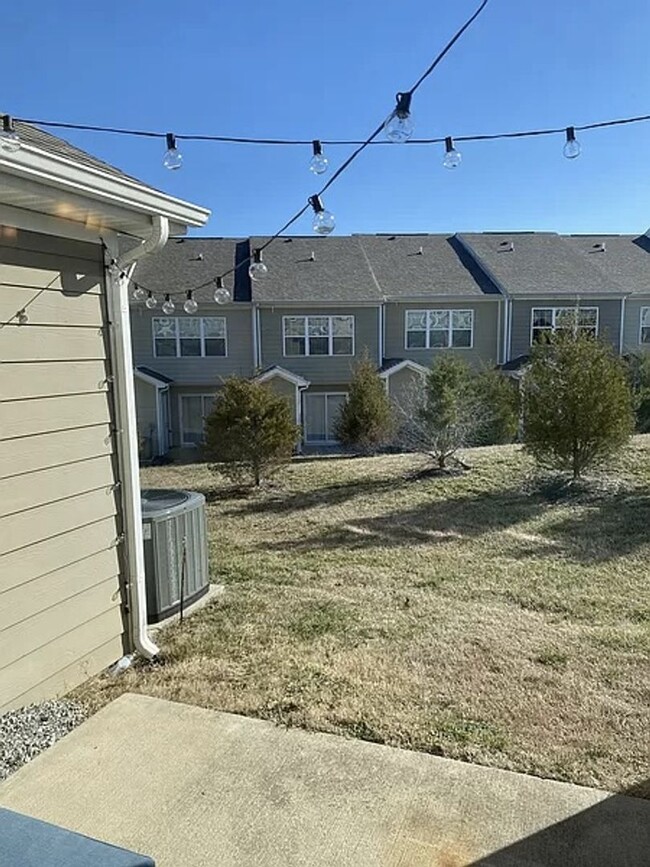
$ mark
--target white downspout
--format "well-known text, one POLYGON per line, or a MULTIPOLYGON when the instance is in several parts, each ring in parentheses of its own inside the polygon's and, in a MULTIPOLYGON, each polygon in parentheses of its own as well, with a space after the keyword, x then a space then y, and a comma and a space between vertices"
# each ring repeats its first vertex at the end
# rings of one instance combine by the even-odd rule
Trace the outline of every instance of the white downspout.
POLYGON ((383 304, 377 308, 378 310, 378 367, 381 369, 384 359, 384 328, 385 308, 383 304))
POLYGON ((257 373, 260 366, 258 347, 257 315, 257 308, 255 304, 252 304, 251 309, 251 327, 253 348, 252 346, 253 354, 253 376, 257 373))
POLYGON ((620 315, 621 319, 620 323, 619 344, 619 355, 623 356, 624 350, 625 319, 626 311, 626 296, 623 296, 621 300, 621 308, 620 315))
POLYGON ((159 653, 159 648, 148 636, 144 553, 142 527, 138 445, 128 289, 129 277, 124 273, 127 267, 146 255, 162 248, 169 238, 169 223, 166 217, 154 216, 152 234, 143 244, 127 253, 117 261, 117 274, 109 272, 109 287, 108 298, 114 343, 114 391, 117 415, 117 431, 119 459, 121 465, 122 495, 129 604, 129 616, 135 649, 146 658, 151 659, 159 653))

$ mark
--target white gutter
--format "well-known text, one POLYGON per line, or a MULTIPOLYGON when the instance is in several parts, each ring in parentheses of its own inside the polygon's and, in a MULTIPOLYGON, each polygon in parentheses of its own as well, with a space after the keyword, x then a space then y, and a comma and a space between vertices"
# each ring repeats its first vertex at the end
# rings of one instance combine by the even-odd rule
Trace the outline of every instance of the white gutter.
POLYGON ((129 280, 128 275, 120 276, 125 269, 145 255, 163 247, 169 236, 169 220, 160 215, 153 218, 153 228, 150 237, 141 245, 118 260, 117 269, 108 269, 108 294, 109 313, 112 324, 114 392, 117 416, 117 430, 118 450, 121 472, 121 484, 129 608, 128 614, 135 648, 145 658, 151 659, 159 653, 159 647, 148 637, 144 553, 142 527, 137 426, 128 290, 129 280))

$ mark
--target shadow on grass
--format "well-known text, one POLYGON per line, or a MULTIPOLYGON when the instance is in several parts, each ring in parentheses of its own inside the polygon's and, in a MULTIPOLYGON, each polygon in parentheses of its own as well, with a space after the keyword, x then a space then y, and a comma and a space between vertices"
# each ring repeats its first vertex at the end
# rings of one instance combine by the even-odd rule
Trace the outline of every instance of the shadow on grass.
MULTIPOLYGON (((320 548, 356 550, 373 547, 406 547, 437 544, 464 539, 472 539, 495 532, 511 531, 512 556, 522 558, 552 554, 569 558, 581 563, 599 563, 630 554, 648 542, 648 527, 650 523, 650 493, 638 490, 607 496, 550 503, 544 496, 516 489, 508 489, 497 492, 481 492, 456 498, 423 502, 415 507, 392 511, 379 516, 354 518, 332 525, 319 533, 289 541, 260 546, 272 550, 314 551, 320 548), (541 515, 549 516, 547 522, 533 534, 516 532, 516 527, 541 515), (566 505, 580 507, 567 510, 566 505)), ((250 510, 289 511, 319 504, 338 505, 357 494, 377 492, 395 487, 395 482, 353 482, 300 494, 278 501, 250 504, 250 510)))

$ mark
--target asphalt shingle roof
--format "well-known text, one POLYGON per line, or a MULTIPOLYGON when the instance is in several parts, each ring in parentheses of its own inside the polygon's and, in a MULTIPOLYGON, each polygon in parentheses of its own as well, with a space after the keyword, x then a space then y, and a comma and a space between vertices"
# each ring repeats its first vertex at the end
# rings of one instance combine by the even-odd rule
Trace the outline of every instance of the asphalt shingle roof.
MULTIPOLYGON (((253 300, 262 303, 289 303, 297 301, 328 304, 381 301, 384 295, 373 278, 358 238, 354 236, 324 237, 281 237, 263 252, 263 259, 269 270, 265 278, 253 282, 252 288, 253 300)), ((251 249, 262 246, 268 238, 254 237, 250 239, 251 249)))
POLYGON ((579 254, 589 259, 592 264, 617 283, 626 293, 650 295, 650 239, 645 235, 573 235, 565 237, 566 243, 579 254))
POLYGON ((575 250, 563 237, 555 233, 535 232, 516 233, 462 233, 459 237, 486 267, 506 292, 514 296, 547 297, 559 294, 569 296, 622 294, 624 290, 613 277, 605 273, 592 259, 575 250))
POLYGON ((444 296, 478 296, 499 294, 498 290, 454 236, 445 234, 403 235, 356 235, 365 253, 368 263, 385 296, 389 299, 439 297, 444 296))
MULTIPOLYGON (((229 270, 238 262, 243 262, 249 255, 248 241, 243 239, 209 238, 171 238, 165 247, 154 255, 144 257, 137 265, 132 280, 157 294, 184 292, 229 270)), ((234 301, 250 301, 250 282, 246 263, 224 279, 224 287, 234 291, 234 301)), ((194 292, 194 298, 199 302, 213 302, 215 284, 202 289, 194 292)))

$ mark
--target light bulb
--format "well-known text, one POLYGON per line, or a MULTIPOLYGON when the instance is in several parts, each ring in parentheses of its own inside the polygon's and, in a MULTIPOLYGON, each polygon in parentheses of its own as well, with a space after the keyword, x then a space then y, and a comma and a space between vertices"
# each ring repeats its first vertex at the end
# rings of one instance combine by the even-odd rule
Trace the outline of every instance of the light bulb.
POLYGON ((198 309, 198 304, 192 295, 192 291, 191 290, 187 292, 187 297, 184 303, 183 308, 186 313, 191 315, 196 313, 198 309))
POLYGON ((253 260, 249 267, 249 275, 252 280, 258 280, 263 278, 268 274, 268 269, 266 265, 262 260, 262 251, 258 249, 253 251, 253 260))
POLYGON ((157 300, 151 291, 149 291, 148 296, 145 302, 145 306, 151 310, 156 308, 157 304, 157 300))
POLYGON ((575 127, 568 127, 566 130, 566 141, 563 150, 563 154, 568 159, 573 159, 579 156, 581 152, 581 146, 575 137, 575 127))
POLYGON ((167 149, 163 158, 163 166, 170 170, 175 170, 181 168, 183 161, 183 157, 177 146, 175 136, 171 133, 166 133, 166 139, 167 149))
POLYGON ((230 291, 223 286, 223 278, 218 277, 215 279, 216 287, 213 297, 216 303, 220 305, 228 303, 231 299, 230 291))
POLYGON ((450 136, 445 139, 445 155, 443 159, 444 168, 451 169, 457 168, 460 164, 462 159, 461 153, 455 149, 453 140, 450 136))
POLYGON ((169 294, 167 294, 163 303, 162 308, 163 313, 169 315, 173 313, 175 309, 175 305, 169 294))
POLYGON ((328 235, 335 229, 335 219, 332 213, 326 210, 323 205, 319 195, 312 195, 308 200, 314 211, 312 226, 315 233, 322 235, 328 235))
POLYGON ((136 286, 136 287, 133 293, 133 299, 138 302, 143 301, 147 298, 147 290, 140 286, 136 286))
POLYGON ((397 103, 396 107, 384 124, 384 129, 388 140, 394 143, 404 143, 410 139, 414 130, 414 125, 410 113, 411 93, 397 93, 397 103))
POLYGON ((309 167, 312 172, 317 175, 323 174, 327 170, 329 162, 327 158, 323 155, 321 142, 317 140, 312 141, 313 152, 313 156, 309 164, 309 167))
POLYGON ((2 129, 0 129, 0 149, 6 153, 13 153, 19 150, 21 146, 21 141, 15 129, 12 117, 8 115, 2 115, 2 129))

